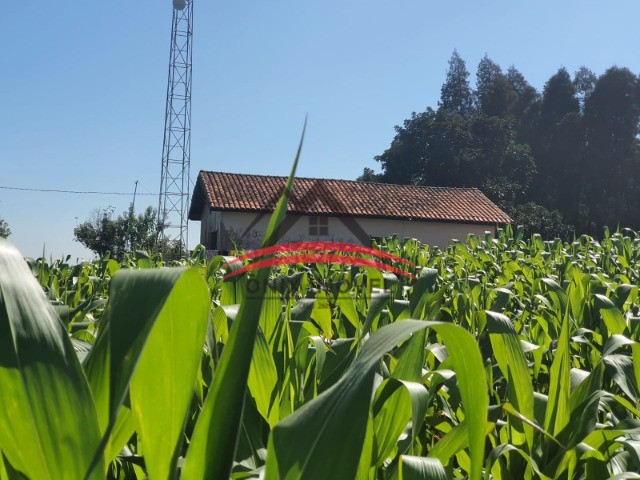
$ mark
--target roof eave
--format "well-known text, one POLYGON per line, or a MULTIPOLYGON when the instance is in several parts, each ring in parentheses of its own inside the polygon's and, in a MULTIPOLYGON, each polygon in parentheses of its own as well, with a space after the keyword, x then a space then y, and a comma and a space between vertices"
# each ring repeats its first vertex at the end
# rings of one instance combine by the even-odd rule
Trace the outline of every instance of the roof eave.
MULTIPOLYGON (((485 219, 465 219, 443 218, 418 218, 406 216, 362 215, 364 214, 341 214, 317 212, 287 211, 287 214, 303 216, 344 217, 366 219, 395 220, 446 223, 471 224, 484 225, 488 226, 493 225, 504 226, 514 221, 508 216, 506 221, 502 221, 485 219)), ((225 208, 214 205, 210 205, 211 210, 220 212, 239 213, 262 213, 266 214, 274 212, 274 209, 225 208)))

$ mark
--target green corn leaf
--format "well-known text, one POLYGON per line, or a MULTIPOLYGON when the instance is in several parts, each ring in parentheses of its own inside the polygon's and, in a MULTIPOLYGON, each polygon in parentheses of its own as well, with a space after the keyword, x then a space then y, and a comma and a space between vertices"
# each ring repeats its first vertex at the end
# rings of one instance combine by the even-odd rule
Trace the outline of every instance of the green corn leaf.
POLYGON ((212 331, 213 337, 210 341, 211 347, 213 350, 219 341, 225 345, 228 340, 228 326, 229 322, 226 310, 229 306, 217 307, 213 309, 212 316, 213 327, 212 331))
POLYGON ((365 436, 375 366, 382 355, 413 333, 427 327, 435 329, 443 338, 454 359, 453 364, 457 372, 467 420, 469 424, 468 435, 472 461, 471 478, 477 479, 481 477, 484 443, 486 433, 488 400, 486 379, 479 350, 472 336, 461 328, 451 324, 411 320, 405 320, 384 327, 374 333, 364 345, 359 355, 349 369, 335 385, 279 423, 272 431, 268 448, 266 479, 313 479, 317 478, 350 479, 355 476, 362 450, 361 439, 365 436), (326 458, 332 458, 328 464, 326 458))
MULTIPOLYGON (((421 383, 405 381, 401 382, 408 391, 411 401, 412 438, 412 445, 418 437, 418 434, 424 422, 425 416, 429 403, 429 395, 427 390, 421 383)), ((417 335, 423 332, 418 332, 417 335)))
POLYGON ((640 386, 640 343, 635 342, 631 345, 632 355, 632 361, 633 361, 635 381, 636 385, 640 386))
POLYGON ((499 457, 508 456, 512 453, 516 453, 524 459, 526 463, 535 473, 537 478, 544 480, 551 480, 551 477, 544 475, 541 470, 536 461, 523 450, 510 444, 500 444, 491 451, 487 459, 487 473, 485 478, 489 478, 489 472, 493 473, 495 478, 500 478, 500 476, 496 475, 494 471, 494 467, 499 467, 499 457))
POLYGON ((583 439, 583 443, 601 452, 605 452, 606 448, 618 438, 628 434, 634 434, 636 435, 640 433, 640 421, 636 419, 630 420, 622 421, 616 425, 616 429, 597 429, 592 432, 583 439))
POLYGON ((247 394, 245 398, 241 427, 236 450, 232 478, 241 471, 254 470, 264 466, 266 458, 266 450, 262 437, 262 428, 263 423, 258 412, 247 394))
POLYGON ((609 334, 623 334, 626 328, 626 322, 620 310, 606 297, 602 295, 596 295, 599 304, 605 305, 599 309, 609 334))
POLYGON ((398 480, 446 480, 447 478, 444 468, 441 462, 435 458, 419 457, 413 456, 401 455, 398 466, 398 480))
POLYGON ((281 325, 280 321, 282 312, 282 305, 279 294, 271 288, 266 288, 264 292, 264 301, 259 322, 259 325, 269 345, 273 347, 278 337, 278 332, 281 325))
MULTIPOLYGON (((189 269, 182 274, 175 284, 152 328, 130 384, 130 394, 132 410, 136 417, 143 443, 145 462, 150 478, 174 478, 176 463, 178 459, 186 417, 192 400, 197 373, 200 363, 208 323, 209 295, 203 280, 195 269, 189 269)), ((129 293, 135 292, 133 287, 125 287, 129 293)), ((118 295, 114 284, 113 297, 118 295)), ((120 281, 116 286, 125 286, 120 281)), ((113 332, 117 331, 112 324, 113 332)), ((111 311, 116 314, 116 308, 111 311)))
POLYGON ((374 437, 373 417, 369 413, 368 417, 366 431, 364 439, 362 442, 362 451, 359 462, 357 473, 355 477, 356 480, 370 480, 375 477, 375 469, 371 466, 373 462, 373 454, 374 442, 373 435, 374 437))
POLYGON ((437 459, 445 465, 449 463, 450 459, 460 451, 468 447, 469 443, 469 435, 467 423, 464 421, 457 425, 456 425, 449 431, 433 446, 428 453, 428 457, 437 459))
POLYGON ((411 399, 408 391, 400 381, 393 379, 388 379, 383 381, 378 389, 372 406, 374 418, 374 459, 375 465, 379 465, 392 455, 399 437, 406 427, 411 418, 412 408, 411 399))
POLYGON ((640 474, 632 471, 628 471, 615 475, 611 476, 608 480, 636 480, 640 479, 640 474))
POLYGON ((625 302, 630 299, 630 297, 633 292, 637 292, 638 287, 633 285, 626 284, 622 284, 617 287, 615 292, 616 294, 616 299, 615 303, 617 307, 621 310, 623 310, 625 302))
POLYGON ((487 432, 487 413, 489 405, 489 399, 487 391, 487 382, 481 355, 474 337, 466 331, 452 324, 434 322, 433 328, 444 341, 458 379, 458 386, 461 394, 468 431, 471 464, 470 479, 480 479, 484 456, 484 445, 487 432))
POLYGON ((333 337, 332 321, 331 310, 328 301, 327 294, 323 291, 319 291, 316 296, 311 315, 311 317, 318 325, 320 327, 325 338, 330 339, 333 337))
POLYGON ((389 301, 390 299, 390 294, 385 291, 381 292, 375 292, 371 293, 369 298, 370 302, 366 317, 365 324, 362 329, 361 333, 361 337, 370 332, 375 321, 380 315, 382 311, 389 301))
POLYGON ((337 299, 336 304, 339 308, 342 314, 349 322, 358 331, 361 326, 360 319, 356 307, 354 300, 349 296, 343 293, 339 295, 337 299))
POLYGON ((109 442, 105 448, 105 460, 109 462, 113 461, 117 456, 121 452, 122 448, 131 437, 137 428, 137 423, 136 418, 131 409, 130 400, 125 400, 125 401, 118 413, 109 441, 109 442))
POLYGON ((622 335, 614 334, 609 337, 606 341, 601 353, 601 357, 605 357, 611 354, 620 348, 624 346, 631 345, 635 345, 635 342, 622 335))
POLYGON ((510 415, 516 418, 525 423, 546 437, 553 442, 560 448, 564 449, 565 447, 554 437, 543 429, 531 419, 526 417, 519 412, 509 403, 502 404, 502 409, 510 415))
POLYGON ((422 380, 422 371, 425 361, 425 353, 426 331, 422 331, 415 334, 408 343, 407 347, 401 354, 393 371, 393 377, 403 380, 418 382, 422 380))
MULTIPOLYGON (((462 422, 456 425, 449 431, 433 446, 428 453, 427 457, 439 459, 442 464, 447 465, 451 459, 459 452, 469 447, 469 432, 466 420, 462 422)), ((486 425, 485 435, 489 434, 496 424, 489 422, 486 425)))
POLYGON ((280 422, 272 431, 269 441, 265 479, 303 479, 308 480, 329 478, 336 479, 351 479, 355 477, 362 451, 362 440, 365 436, 375 367, 382 355, 415 332, 427 327, 427 323, 407 320, 389 325, 377 331, 365 342, 359 355, 347 371, 336 384, 280 422), (330 457, 332 462, 325 462, 330 457))
POLYGON ((327 353, 327 348, 323 340, 320 336, 309 336, 308 338, 312 341, 314 345, 315 355, 315 376, 314 378, 315 382, 314 386, 317 391, 317 386, 319 385, 321 380, 327 353))
POLYGON ((438 277, 438 270, 431 268, 423 268, 418 277, 413 288, 413 293, 411 296, 409 308, 412 316, 416 318, 420 317, 425 308, 425 303, 430 292, 436 284, 438 277))
MULTIPOLYGON (((0 450, 14 469, 32 479, 80 479, 84 478, 96 453, 100 439, 97 414, 90 390, 68 335, 19 252, 8 242, 0 238, 0 406, 0 450)), ((90 478, 101 478, 103 474, 103 459, 101 454, 97 461, 99 468, 90 478)))
POLYGON ((247 384, 249 391, 254 399, 259 413, 271 426, 275 425, 279 419, 278 411, 279 401, 279 396, 276 390, 278 379, 277 369, 266 339, 262 331, 258 328, 247 384))
MULTIPOLYGON (((320 392, 329 388, 339 380, 351 362, 355 354, 353 347, 355 340, 351 338, 335 340, 331 345, 329 350, 323 359, 323 367, 320 373, 320 392)), ((315 368, 318 368, 317 363, 315 368)))
MULTIPOLYGON (((534 418, 534 408, 533 389, 525 357, 518 337, 511 321, 504 315, 486 310, 487 325, 491 342, 496 360, 504 376, 508 382, 508 396, 515 409, 528 418, 534 418)), ((533 429, 525 423, 522 425, 529 449, 533 449, 533 429)))
POLYGON ((608 374, 626 395, 635 401, 640 395, 635 375, 636 366, 634 366, 632 358, 624 355, 614 354, 610 354, 603 358, 603 364, 604 362, 608 374))
POLYGON ((115 454, 132 433, 129 429, 138 424, 140 434, 145 442, 145 460, 150 473, 157 478, 171 478, 174 473, 187 413, 190 406, 208 321, 209 297, 206 287, 198 271, 194 269, 154 269, 119 271, 112 281, 107 315, 95 345, 84 364, 97 406, 102 430, 105 435, 103 441, 108 457, 115 454), (120 410, 130 389, 131 412, 136 421, 120 410))
POLYGON ((569 324, 570 320, 567 313, 563 317, 560 336, 558 340, 558 345, 551 368, 550 375, 550 383, 548 401, 545 417, 544 426, 544 430, 555 436, 568 424, 570 416, 570 407, 569 403, 570 393, 570 370, 569 339, 569 324))
MULTIPOLYGON (((229 334, 228 342, 225 346, 202 410, 196 424, 182 474, 182 479, 227 479, 230 473, 241 422, 243 400, 250 368, 254 345, 264 299, 257 294, 247 294, 241 304, 240 309, 229 334)), ((293 165, 283 193, 270 219, 262 245, 263 248, 273 245, 279 240, 280 227, 284 220, 293 185, 294 178, 304 139, 304 128, 293 165)), ((257 270, 255 277, 259 285, 268 285, 269 269, 257 270)))

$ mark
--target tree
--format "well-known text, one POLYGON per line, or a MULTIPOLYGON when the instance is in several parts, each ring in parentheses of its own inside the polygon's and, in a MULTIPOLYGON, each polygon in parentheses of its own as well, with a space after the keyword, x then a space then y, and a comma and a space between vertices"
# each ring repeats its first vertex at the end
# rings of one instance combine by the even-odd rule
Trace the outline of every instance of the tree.
POLYGON ((109 251, 114 258, 121 259, 127 251, 140 250, 153 251, 160 248, 159 239, 161 233, 157 226, 157 217, 155 209, 149 206, 142 214, 135 215, 132 204, 128 210, 114 219, 112 210, 95 210, 92 214, 90 219, 77 226, 74 230, 74 239, 101 257, 109 251))
POLYGON ((588 148, 586 155, 586 193, 588 214, 590 221, 589 230, 599 233, 604 224, 614 228, 618 225, 636 229, 640 226, 640 155, 638 143, 640 112, 640 83, 635 75, 626 68, 612 67, 599 77, 592 92, 585 100, 584 118, 588 148))
POLYGON ((581 194, 581 184, 582 172, 580 168, 582 161, 583 131, 578 100, 575 87, 566 69, 560 68, 546 83, 544 87, 536 133, 531 141, 538 169, 537 187, 532 190, 534 200, 550 208, 560 208, 564 214, 572 210, 570 217, 574 217, 581 194))
POLYGON ((521 72, 512 65, 507 71, 505 78, 512 89, 517 95, 517 101, 512 110, 517 119, 529 107, 538 100, 539 95, 535 88, 529 84, 521 72))
POLYGON ((567 115, 579 112, 579 102, 576 93, 576 89, 567 70, 563 67, 558 70, 547 82, 544 88, 541 109, 541 125, 546 132, 552 131, 562 120, 567 115))
POLYGON ((397 127, 397 133, 389 149, 375 159, 382 163, 382 182, 436 186, 477 187, 500 205, 518 201, 527 191, 535 172, 535 165, 529 147, 516 142, 512 118, 490 117, 478 111, 468 118, 457 115, 429 109, 423 113, 406 120, 404 127, 397 127))
POLYGON ((488 116, 497 116, 502 117, 508 115, 513 105, 518 100, 518 96, 499 66, 486 55, 485 55, 478 65, 476 87, 476 96, 478 108, 488 116))
POLYGON ((613 67, 597 78, 591 70, 582 66, 572 79, 565 68, 561 68, 546 82, 541 96, 513 66, 506 73, 486 55, 478 65, 476 88, 472 95, 476 104, 467 110, 468 71, 456 50, 449 62, 447 80, 442 87, 438 111, 430 108, 419 114, 415 113, 401 126, 396 127, 396 134, 389 148, 375 159, 381 163, 382 173, 374 177, 373 171, 365 172, 371 178, 390 183, 478 188, 515 218, 546 236, 560 235, 566 237, 571 231, 601 236, 604 226, 640 229, 640 79, 626 68, 613 67))
POLYGON ((584 66, 581 66, 578 71, 575 72, 573 81, 580 104, 581 111, 584 111, 584 106, 586 99, 592 92, 595 87, 597 76, 591 70, 584 66))
POLYGON ((454 50, 450 59, 446 80, 441 89, 441 98, 439 104, 441 110, 449 114, 457 114, 465 117, 470 115, 473 110, 473 98, 468 79, 469 75, 464 61, 459 55, 456 49, 454 50))
POLYGON ((389 148, 381 155, 373 158, 381 164, 383 172, 380 179, 384 183, 405 184, 416 184, 420 183, 419 177, 422 171, 424 146, 428 143, 426 137, 429 133, 436 118, 436 112, 429 107, 425 112, 418 114, 413 112, 410 118, 404 121, 403 125, 395 127, 396 134, 389 148))
POLYGON ((356 179, 357 181, 366 182, 370 182, 375 183, 380 182, 380 180, 381 174, 376 174, 374 170, 370 168, 366 167, 365 167, 361 176, 360 176, 356 179))
POLYGON ((523 225, 525 238, 537 233, 544 239, 549 240, 556 238, 560 238, 566 241, 570 240, 574 232, 573 227, 564 223, 562 214, 557 210, 551 211, 533 202, 527 202, 507 209, 508 213, 517 225, 523 225))
POLYGON ((489 117, 481 114, 475 116, 470 126, 473 136, 473 156, 476 160, 476 168, 471 170, 472 174, 476 179, 477 184, 468 186, 477 186, 494 201, 501 206, 521 201, 522 197, 527 193, 536 171, 536 167, 531 150, 528 145, 517 143, 513 119, 509 118, 489 117))
POLYGON ((532 134, 536 128, 539 109, 540 107, 540 96, 536 89, 528 83, 522 73, 517 70, 514 66, 510 66, 505 77, 509 85, 515 94, 515 101, 510 104, 508 113, 514 117, 517 138, 520 143, 530 143, 532 139, 532 134))
POLYGON ((376 156, 375 160, 381 163, 383 173, 379 180, 387 183, 444 186, 451 186, 466 182, 475 176, 469 172, 469 166, 473 166, 473 159, 466 158, 471 139, 469 128, 469 120, 457 114, 450 115, 441 110, 437 112, 429 107, 425 112, 418 114, 413 113, 411 118, 405 121, 402 127, 396 126, 396 135, 390 146, 382 155, 376 156))
POLYGON ((0 218, 0 237, 5 238, 9 237, 11 233, 8 223, 4 220, 5 219, 0 218))

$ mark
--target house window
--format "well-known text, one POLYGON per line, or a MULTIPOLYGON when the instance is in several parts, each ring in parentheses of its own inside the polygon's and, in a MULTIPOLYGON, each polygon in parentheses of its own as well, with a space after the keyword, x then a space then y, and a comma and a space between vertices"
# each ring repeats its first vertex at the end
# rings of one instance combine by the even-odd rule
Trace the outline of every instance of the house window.
POLYGON ((324 217, 309 217, 309 235, 312 236, 324 235, 328 235, 328 218, 324 217))

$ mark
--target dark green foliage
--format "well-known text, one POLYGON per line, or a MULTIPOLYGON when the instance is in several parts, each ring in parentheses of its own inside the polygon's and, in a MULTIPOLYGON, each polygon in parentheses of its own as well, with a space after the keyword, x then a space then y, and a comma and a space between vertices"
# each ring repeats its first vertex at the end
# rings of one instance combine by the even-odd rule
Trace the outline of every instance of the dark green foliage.
POLYGON ((528 228, 537 228, 544 237, 567 237, 573 232, 600 236, 605 226, 638 229, 640 224, 640 79, 626 68, 612 67, 599 77, 586 67, 581 67, 572 78, 566 68, 561 68, 546 82, 541 96, 513 65, 505 72, 486 55, 479 63, 475 91, 470 90, 464 60, 454 50, 437 111, 429 107, 423 113, 415 113, 396 129, 395 137, 387 151, 374 158, 383 166, 381 175, 365 170, 361 179, 394 183, 479 188, 495 202, 528 228))
POLYGON ((583 138, 583 130, 579 113, 579 102, 574 85, 566 69, 562 68, 545 83, 540 109, 540 113, 535 136, 531 141, 538 169, 537 188, 532 192, 531 199, 550 208, 560 208, 559 204, 567 202, 565 212, 575 220, 577 214, 574 207, 578 202, 574 200, 580 197, 577 179, 581 177, 581 162, 583 138))
POLYGON ((11 233, 10 229, 8 224, 4 219, 0 218, 0 237, 5 238, 7 238, 11 233))
POLYGON ((529 146, 517 143, 512 118, 491 117, 479 112, 467 118, 455 114, 451 115, 429 109, 422 114, 412 116, 403 127, 396 127, 397 134, 390 148, 376 159, 384 165, 381 181, 392 183, 409 183, 419 185, 473 187, 481 188, 488 196, 501 205, 519 200, 526 192, 535 174, 535 165, 529 146))
POLYGON ((640 222, 640 157, 638 149, 639 119, 640 107, 639 84, 637 77, 627 69, 614 67, 606 71, 598 80, 593 91, 585 102, 584 120, 586 141, 589 147, 585 154, 586 180, 584 186, 586 208, 589 213, 589 219, 597 226, 604 224, 637 227, 640 222))
POLYGON ((512 106, 511 111, 515 116, 516 118, 520 118, 525 112, 529 108, 538 100, 539 95, 535 88, 530 85, 519 71, 513 65, 507 70, 506 79, 510 86, 517 95, 516 103, 512 106))
POLYGON ((557 210, 551 211, 533 201, 507 208, 507 211, 517 225, 521 225, 524 229, 525 239, 536 233, 543 238, 550 239, 557 237, 561 238, 566 241, 570 239, 573 234, 573 229, 571 226, 564 224, 562 214, 557 210))
POLYGON ((376 174, 374 170, 370 168, 366 167, 363 170, 363 171, 362 175, 357 178, 357 181, 367 182, 371 182, 375 183, 380 181, 380 174, 376 174))
POLYGON ((425 135, 432 133, 432 125, 435 120, 436 112, 428 107, 425 112, 420 114, 412 113, 411 118, 404 121, 403 126, 395 126, 396 134, 389 149, 375 159, 382 164, 383 173, 380 180, 387 183, 404 184, 416 184, 418 176, 423 167, 426 160, 423 155, 424 148, 428 143, 425 135))
POLYGON ((441 89, 441 99, 439 103, 440 109, 446 113, 451 114, 458 114, 463 116, 467 116, 471 114, 473 110, 473 98, 468 79, 469 75, 465 62, 455 49, 450 60, 446 80, 441 89))
POLYGON ((128 210, 114 219, 112 212, 108 210, 95 210, 90 219, 78 225, 74 230, 75 240, 79 242, 100 256, 110 252, 112 257, 121 259, 126 252, 131 252, 138 250, 154 251, 159 249, 159 232, 157 226, 157 217, 155 209, 149 206, 142 214, 135 215, 132 205, 128 210))
POLYGON ((502 72, 501 68, 486 55, 479 63, 477 74, 477 78, 476 95, 478 108, 488 116, 506 116, 518 100, 518 96, 508 79, 502 72))
POLYGON ((597 77, 593 71, 582 65, 575 73, 573 81, 582 111, 584 110, 584 105, 586 98, 590 95, 594 88, 597 80, 597 77))
POLYGON ((551 77, 544 87, 540 116, 541 125, 550 128, 562 121, 565 116, 579 111, 579 103, 576 94, 576 89, 566 69, 561 67, 556 74, 551 77))

